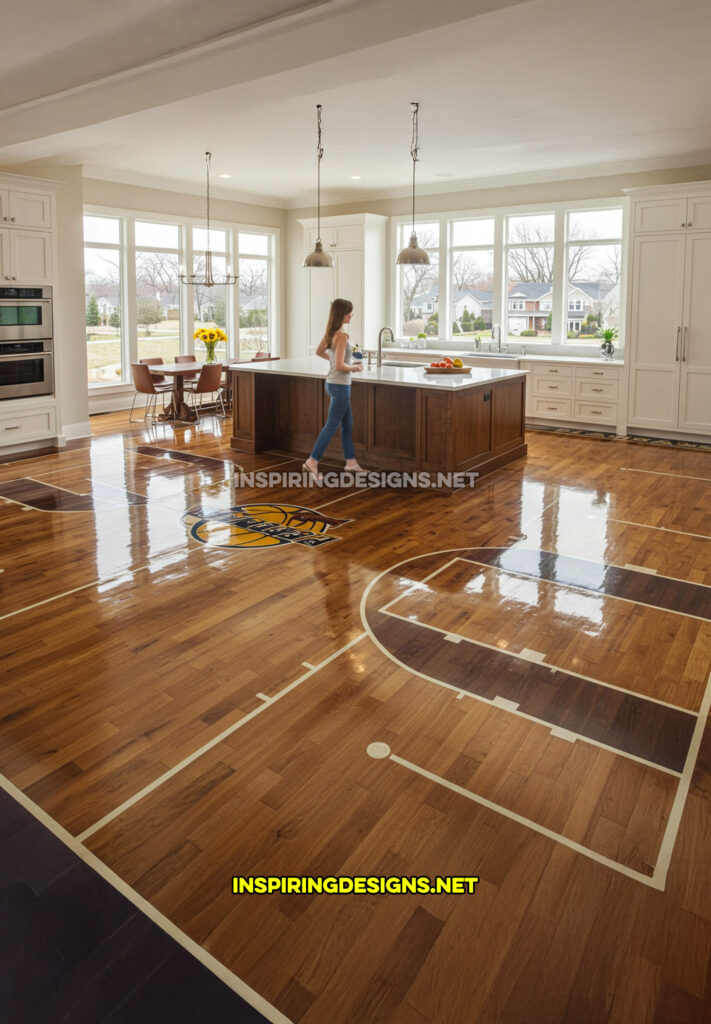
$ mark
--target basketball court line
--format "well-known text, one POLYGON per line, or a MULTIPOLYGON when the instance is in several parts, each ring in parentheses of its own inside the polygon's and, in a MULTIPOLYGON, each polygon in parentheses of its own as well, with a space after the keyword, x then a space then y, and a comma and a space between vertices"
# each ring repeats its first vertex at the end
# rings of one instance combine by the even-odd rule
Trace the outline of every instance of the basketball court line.
POLYGON ((619 523, 625 525, 629 525, 646 529, 656 530, 670 533, 680 535, 692 537, 699 539, 711 540, 711 536, 698 534, 664 527, 612 518, 608 518, 607 522, 619 523))
POLYGON ((618 471, 623 471, 643 473, 654 475, 660 475, 682 479, 689 479, 711 483, 711 477, 702 477, 679 474, 628 467, 618 467, 618 471))
MULTIPOLYGON (((520 710, 519 705, 515 702, 499 696, 491 698, 466 690, 462 690, 454 684, 445 682, 420 671, 401 661, 385 648, 380 648, 386 656, 407 671, 439 685, 462 693, 485 704, 501 708, 516 716, 541 726, 549 731, 559 727, 550 722, 520 710)), ((676 778, 681 778, 681 772, 674 769, 610 745, 587 735, 569 730, 565 730, 581 741, 676 778)), ((553 672, 558 671, 636 698, 658 704, 688 714, 690 718, 697 719, 697 713, 651 698, 621 688, 574 672, 570 672, 557 666, 544 663, 543 667, 548 668, 553 672)), ((533 660, 466 637, 459 636, 459 642, 467 643, 529 662, 533 660)), ((445 636, 445 640, 458 635, 449 633, 445 630, 422 623, 416 623, 420 628, 429 629, 445 636)), ((385 612, 388 616, 412 624, 412 620, 391 612, 385 612)), ((376 644, 380 645, 378 640, 371 636, 376 644)))
POLYGON ((77 843, 83 843, 100 829, 163 785, 235 732, 251 721, 342 654, 363 639, 366 633, 361 633, 317 665, 303 674, 279 691, 260 706, 221 732, 119 805, 81 833, 76 837, 77 843))
POLYGON ((534 821, 504 807, 416 764, 390 752, 386 759, 410 771, 498 814, 556 842, 581 855, 649 887, 660 890, 665 888, 654 875, 649 876, 605 856, 541 825, 534 821))
MULTIPOLYGON (((701 742, 711 706, 711 673, 701 703, 682 772, 678 773, 611 748, 611 752, 619 756, 624 756, 676 777, 679 781, 666 828, 663 834, 653 874, 649 877, 615 862, 533 823, 534 830, 618 872, 660 891, 665 891, 669 867, 676 842, 701 742)), ((370 581, 363 593, 360 604, 361 621, 370 640, 385 656, 412 674, 457 693, 457 700, 467 696, 491 704, 487 699, 463 690, 403 664, 389 652, 374 634, 367 619, 366 608, 368 598, 374 586, 389 573, 411 562, 413 558, 407 558, 385 569, 370 581)), ((521 817, 423 769, 394 755, 392 759, 416 772, 500 813, 505 817, 526 824, 528 820, 521 817)), ((470 549, 455 548, 437 552, 444 555, 470 549)), ((536 721, 517 710, 509 713, 536 721)), ((582 737, 583 742, 594 743, 586 737, 582 737)), ((604 744, 593 744, 604 748, 604 744)))
POLYGON ((185 933, 90 851, 40 807, 9 781, 4 775, 0 774, 0 787, 54 835, 68 849, 131 903, 153 923, 189 953, 221 981, 273 1024, 293 1024, 288 1018, 185 933))

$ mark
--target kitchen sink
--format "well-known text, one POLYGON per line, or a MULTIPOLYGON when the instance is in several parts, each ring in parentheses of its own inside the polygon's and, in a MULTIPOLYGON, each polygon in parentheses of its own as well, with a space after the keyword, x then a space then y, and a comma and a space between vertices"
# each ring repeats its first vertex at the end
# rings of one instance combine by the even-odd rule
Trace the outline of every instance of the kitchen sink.
POLYGON ((518 359, 523 357, 519 354, 491 351, 485 352, 474 352, 468 353, 469 356, 479 358, 518 359))
POLYGON ((383 365, 386 366, 403 367, 416 368, 428 365, 425 363, 409 361, 383 360, 383 365))

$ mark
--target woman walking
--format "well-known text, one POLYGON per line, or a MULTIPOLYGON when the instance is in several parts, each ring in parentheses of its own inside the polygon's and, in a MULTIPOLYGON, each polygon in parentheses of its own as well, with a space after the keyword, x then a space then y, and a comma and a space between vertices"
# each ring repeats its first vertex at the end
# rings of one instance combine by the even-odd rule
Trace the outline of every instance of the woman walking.
POLYGON ((340 427, 346 471, 363 472, 355 459, 352 436, 353 422, 350 400, 351 374, 363 370, 359 362, 351 363, 352 349, 347 333, 341 328, 352 320, 353 304, 348 300, 337 298, 332 302, 325 334, 321 340, 316 354, 329 361, 330 367, 326 379, 325 387, 330 399, 328 418, 316 441, 310 457, 302 467, 319 483, 323 480, 318 471, 319 461, 336 431, 340 427))

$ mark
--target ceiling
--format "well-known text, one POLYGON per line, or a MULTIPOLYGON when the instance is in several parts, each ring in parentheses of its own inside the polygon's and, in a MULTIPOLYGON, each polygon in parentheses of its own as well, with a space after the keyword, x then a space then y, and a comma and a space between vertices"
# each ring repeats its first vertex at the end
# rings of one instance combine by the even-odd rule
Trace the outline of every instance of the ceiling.
POLYGON ((202 0, 199 8, 190 0, 126 0, 114 6, 81 0, 27 0, 11 12, 7 61, 0 74, 0 165, 37 159, 84 164, 88 175, 186 188, 203 187, 205 149, 213 151, 213 170, 220 193, 291 206, 313 203, 315 181, 315 103, 323 103, 324 149, 322 172, 324 201, 408 192, 410 177, 410 100, 421 102, 419 185, 428 192, 540 175, 599 174, 641 166, 680 166, 711 162, 711 122, 707 111, 711 85, 711 4, 704 0, 527 0, 321 0, 297 4, 292 0, 202 0), (42 16, 48 42, 39 50, 27 26, 42 16))

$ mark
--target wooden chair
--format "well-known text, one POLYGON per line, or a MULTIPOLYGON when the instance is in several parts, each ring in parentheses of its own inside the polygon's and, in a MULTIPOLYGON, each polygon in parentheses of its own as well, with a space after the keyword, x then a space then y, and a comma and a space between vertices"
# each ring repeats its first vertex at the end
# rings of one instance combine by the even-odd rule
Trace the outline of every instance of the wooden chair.
POLYGON ((155 412, 158 394, 163 395, 172 391, 172 386, 168 383, 156 385, 151 374, 147 361, 142 361, 131 364, 132 373, 135 391, 134 398, 129 417, 129 422, 133 422, 132 417, 136 399, 139 394, 146 394, 144 420, 151 418, 155 420, 155 412))
POLYGON ((212 364, 203 364, 197 381, 193 384, 185 384, 185 393, 193 396, 191 406, 195 412, 198 422, 203 406, 203 396, 208 394, 217 396, 214 402, 215 410, 219 404, 222 409, 222 414, 226 415, 221 394, 221 381, 224 364, 218 363, 212 364), (198 395, 200 399, 198 404, 198 395))
MULTIPOLYGON (((190 363, 194 363, 197 361, 194 353, 189 355, 179 355, 175 357, 175 364, 190 363)), ((186 373, 183 380, 195 380, 198 376, 197 371, 192 373, 186 373)))

